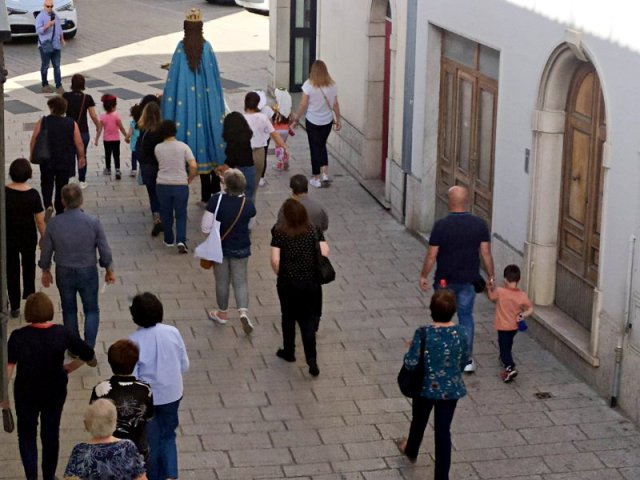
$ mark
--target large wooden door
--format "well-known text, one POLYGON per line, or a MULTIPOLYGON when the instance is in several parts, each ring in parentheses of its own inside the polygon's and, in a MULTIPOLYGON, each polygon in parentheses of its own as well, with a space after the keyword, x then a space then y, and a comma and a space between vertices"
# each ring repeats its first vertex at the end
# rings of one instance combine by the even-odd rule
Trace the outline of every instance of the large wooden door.
POLYGON ((601 213, 603 186, 602 154, 606 135, 606 123, 603 97, 599 80, 592 64, 584 64, 575 73, 572 81, 567 103, 560 212, 559 221, 558 264, 556 286, 556 305, 578 321, 587 329, 591 329, 593 291, 597 283, 599 264, 601 213))
POLYGON ((483 75, 478 71, 443 58, 441 66, 440 114, 439 127, 436 216, 441 217, 447 213, 447 190, 457 184, 469 189, 470 211, 484 219, 491 226, 494 158, 497 97, 497 81, 483 75))

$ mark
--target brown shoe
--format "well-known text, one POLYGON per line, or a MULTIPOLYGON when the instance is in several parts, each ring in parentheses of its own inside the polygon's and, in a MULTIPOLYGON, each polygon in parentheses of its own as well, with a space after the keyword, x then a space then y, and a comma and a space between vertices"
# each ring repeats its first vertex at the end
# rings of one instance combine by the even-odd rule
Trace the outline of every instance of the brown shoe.
POLYGON ((55 89, 56 94, 61 95, 66 92, 62 86, 60 86, 55 89))
POLYGON ((47 84, 42 87, 42 93, 53 93, 54 91, 54 90, 51 86, 47 84))

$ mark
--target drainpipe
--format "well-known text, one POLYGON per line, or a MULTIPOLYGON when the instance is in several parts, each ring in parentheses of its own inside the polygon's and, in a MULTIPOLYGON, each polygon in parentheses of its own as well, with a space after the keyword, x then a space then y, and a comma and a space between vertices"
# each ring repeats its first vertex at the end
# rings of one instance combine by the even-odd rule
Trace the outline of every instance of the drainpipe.
POLYGON ((632 235, 629 239, 628 252, 628 264, 625 289, 625 310, 623 315, 624 323, 619 336, 617 345, 614 350, 615 359, 611 400, 609 405, 613 408, 617 406, 620 387, 622 369, 623 347, 625 339, 631 329, 630 306, 631 302, 634 258, 636 237, 632 235))

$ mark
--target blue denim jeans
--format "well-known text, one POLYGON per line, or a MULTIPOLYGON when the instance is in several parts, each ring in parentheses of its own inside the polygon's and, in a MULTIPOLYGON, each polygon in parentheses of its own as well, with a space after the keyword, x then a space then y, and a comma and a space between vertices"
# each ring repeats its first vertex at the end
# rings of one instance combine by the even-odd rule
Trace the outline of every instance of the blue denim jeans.
POLYGON ((154 405, 154 415, 147 425, 147 435, 150 454, 147 464, 147 474, 149 480, 164 480, 167 478, 178 478, 178 460, 176 440, 176 430, 179 425, 178 410, 181 399, 174 402, 162 405, 154 405))
POLYGON ((189 187, 186 185, 172 185, 156 184, 156 191, 160 205, 160 213, 161 219, 164 229, 164 240, 166 244, 174 244, 174 238, 173 225, 175 216, 176 231, 175 240, 179 243, 186 243, 187 215, 187 210, 189 194, 189 187))
POLYGON ((249 167, 237 167, 244 175, 246 180, 246 184, 245 195, 247 199, 254 201, 255 194, 256 176, 256 166, 251 166, 249 167))
POLYGON ((141 173, 142 173, 143 182, 146 187, 149 199, 150 207, 153 214, 160 212, 160 208, 156 190, 156 185, 158 169, 158 166, 150 164, 140 164, 141 173))
POLYGON ((99 280, 97 266, 77 268, 56 265, 56 282, 59 292, 61 301, 63 321, 64 325, 79 336, 77 304, 77 295, 79 294, 82 302, 85 320, 84 325, 84 341, 92 347, 95 347, 99 324, 99 307, 98 300, 99 280))
MULTIPOLYGON (((446 286, 456 294, 456 305, 458 320, 459 324, 466 328, 468 340, 468 350, 469 360, 471 360, 473 351, 474 331, 475 329, 474 325, 473 310, 476 294, 472 283, 463 283, 461 284, 450 284, 446 286)), ((434 290, 440 287, 434 285, 434 290)))
POLYGON ((61 53, 61 49, 55 49, 50 53, 44 53, 42 49, 39 46, 39 50, 41 58, 41 82, 43 87, 49 84, 47 79, 49 64, 52 64, 54 72, 54 79, 56 88, 62 87, 61 73, 60 69, 61 53))
MULTIPOLYGON (((85 161, 85 166, 82 168, 78 168, 78 181, 82 182, 86 181, 87 165, 88 167, 87 160, 87 154, 88 146, 90 139, 90 132, 81 132, 81 136, 83 143, 84 147, 85 161)), ((77 163, 77 152, 76 154, 76 165, 77 163)))

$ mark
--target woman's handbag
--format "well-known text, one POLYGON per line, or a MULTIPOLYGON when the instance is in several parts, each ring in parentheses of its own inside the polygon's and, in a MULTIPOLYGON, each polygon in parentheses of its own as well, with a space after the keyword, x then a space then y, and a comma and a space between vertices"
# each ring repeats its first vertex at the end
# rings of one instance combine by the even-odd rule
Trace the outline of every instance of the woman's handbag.
POLYGON ((320 245, 320 241, 316 231, 315 233, 316 241, 316 250, 318 270, 318 280, 320 285, 324 285, 334 281, 336 277, 336 273, 334 268, 331 263, 328 257, 322 255, 320 245))
POLYGON ((48 131, 46 123, 46 116, 42 118, 40 125, 40 130, 36 138, 33 150, 31 153, 30 163, 40 165, 46 164, 51 158, 48 131))
POLYGON ((236 217, 231 225, 221 238, 220 235, 220 222, 216 220, 217 215, 221 200, 223 194, 220 194, 214 214, 213 224, 210 232, 206 240, 195 248, 194 252, 194 256, 201 259, 200 264, 202 268, 209 269, 213 267, 215 263, 222 263, 223 259, 222 242, 232 230, 238 221, 245 206, 246 197, 243 197, 241 206, 236 217))
POLYGON ((414 370, 408 370, 404 364, 404 361, 397 378, 398 383, 401 393, 408 398, 415 398, 420 396, 424 381, 425 371, 424 354, 425 350, 426 334, 424 327, 421 330, 421 341, 419 361, 414 370))
POLYGON ((8 433, 12 433, 13 432, 15 428, 15 424, 11 408, 2 409, 2 411, 3 423, 4 431, 8 433))

